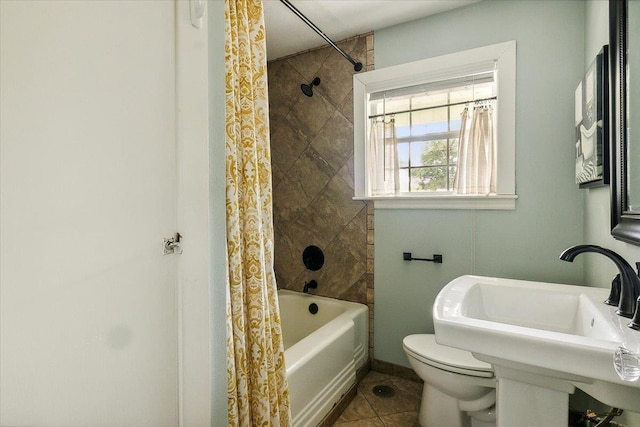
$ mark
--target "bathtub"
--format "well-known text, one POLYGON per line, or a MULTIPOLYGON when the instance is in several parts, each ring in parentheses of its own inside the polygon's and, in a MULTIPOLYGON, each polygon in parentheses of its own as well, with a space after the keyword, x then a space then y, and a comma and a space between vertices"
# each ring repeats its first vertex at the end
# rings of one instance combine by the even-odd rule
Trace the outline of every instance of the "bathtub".
POLYGON ((290 396, 293 427, 315 427, 331 410, 340 399, 356 382, 356 371, 367 363, 368 357, 368 309, 366 305, 285 290, 278 290, 285 355, 285 362, 290 396))

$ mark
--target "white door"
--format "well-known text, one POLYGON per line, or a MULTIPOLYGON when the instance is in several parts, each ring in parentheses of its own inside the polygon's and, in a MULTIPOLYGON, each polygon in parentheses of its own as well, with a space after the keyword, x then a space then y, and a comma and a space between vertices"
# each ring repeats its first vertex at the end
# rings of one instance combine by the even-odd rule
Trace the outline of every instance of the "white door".
POLYGON ((176 426, 178 417, 178 376, 176 294, 176 266, 179 255, 162 255, 162 238, 176 233, 175 5, 173 1, 0 1, 0 6, 1 175, 0 224, 0 426, 176 426))

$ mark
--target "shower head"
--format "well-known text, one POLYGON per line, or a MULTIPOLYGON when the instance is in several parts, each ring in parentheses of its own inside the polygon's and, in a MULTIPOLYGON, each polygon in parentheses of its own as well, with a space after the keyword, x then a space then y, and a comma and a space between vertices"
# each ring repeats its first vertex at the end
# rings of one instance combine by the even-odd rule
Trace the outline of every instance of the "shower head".
POLYGON ((320 83, 320 78, 316 76, 310 84, 303 84, 300 86, 302 91, 306 96, 311 97, 313 96, 313 86, 318 86, 320 83))

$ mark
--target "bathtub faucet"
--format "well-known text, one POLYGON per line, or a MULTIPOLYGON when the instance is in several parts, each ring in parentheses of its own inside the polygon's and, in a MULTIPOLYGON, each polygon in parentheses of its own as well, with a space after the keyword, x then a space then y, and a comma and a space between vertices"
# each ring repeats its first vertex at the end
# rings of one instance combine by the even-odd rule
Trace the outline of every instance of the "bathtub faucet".
POLYGON ((304 286, 303 291, 304 293, 308 293, 309 291, 309 289, 313 289, 317 288, 317 283, 315 280, 311 280, 311 281, 305 283, 304 286))
POLYGON ((626 317, 633 317, 636 301, 640 296, 640 279, 638 275, 628 263, 628 262, 615 252, 595 245, 579 245, 566 249, 560 256, 561 260, 572 262, 579 253, 590 252, 602 254, 612 260, 618 268, 620 279, 620 291, 617 314, 626 317))

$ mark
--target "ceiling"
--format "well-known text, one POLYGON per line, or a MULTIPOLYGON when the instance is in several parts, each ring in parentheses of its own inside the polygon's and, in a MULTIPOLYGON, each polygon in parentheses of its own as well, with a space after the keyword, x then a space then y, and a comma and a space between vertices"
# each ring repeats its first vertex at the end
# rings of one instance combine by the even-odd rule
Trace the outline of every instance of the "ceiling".
MULTIPOLYGON (((352 36, 365 33, 471 4, 481 0, 289 0, 293 5, 331 39, 337 41, 352 36)), ((264 8, 268 59, 271 60, 327 44, 324 40, 283 4, 278 0, 264 0, 264 8)))

